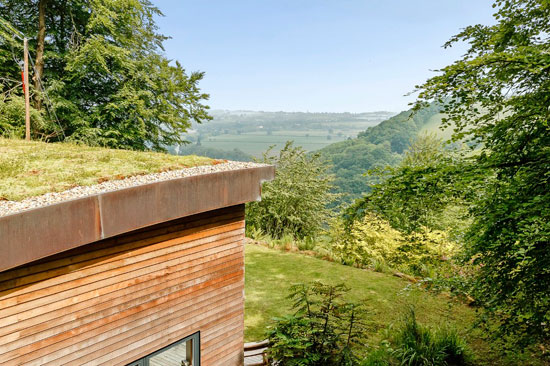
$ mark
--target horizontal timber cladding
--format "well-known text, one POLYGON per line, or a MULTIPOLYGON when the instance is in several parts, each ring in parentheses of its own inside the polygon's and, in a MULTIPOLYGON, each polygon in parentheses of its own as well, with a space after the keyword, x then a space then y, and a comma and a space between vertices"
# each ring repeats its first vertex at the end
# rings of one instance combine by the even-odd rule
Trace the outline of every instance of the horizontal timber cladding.
POLYGON ((172 221, 93 243, 7 271, 0 273, 0 365, 95 365, 126 365, 200 330, 201 366, 234 366, 243 364, 243 327, 244 253, 242 240, 244 236, 244 205, 238 205, 172 221))

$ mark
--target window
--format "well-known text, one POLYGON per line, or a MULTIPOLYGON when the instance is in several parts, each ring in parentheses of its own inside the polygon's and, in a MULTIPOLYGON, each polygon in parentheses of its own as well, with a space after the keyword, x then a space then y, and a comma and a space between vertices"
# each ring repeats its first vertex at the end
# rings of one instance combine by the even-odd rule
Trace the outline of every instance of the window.
POLYGON ((141 359, 131 363, 126 366, 200 366, 200 331, 192 335, 174 343, 141 359))

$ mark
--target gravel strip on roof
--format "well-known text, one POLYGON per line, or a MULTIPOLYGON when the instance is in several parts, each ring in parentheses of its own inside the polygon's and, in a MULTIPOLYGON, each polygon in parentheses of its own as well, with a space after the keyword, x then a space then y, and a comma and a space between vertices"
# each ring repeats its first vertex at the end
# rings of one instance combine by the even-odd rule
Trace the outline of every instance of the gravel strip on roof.
POLYGON ((88 186, 78 186, 62 192, 47 193, 42 195, 25 199, 21 201, 0 201, 0 217, 61 202, 85 197, 116 190, 163 181, 198 175, 210 174, 211 173, 267 166, 264 164, 245 162, 228 161, 220 164, 200 166, 151 174, 132 176, 124 179, 107 181, 96 185, 88 186))

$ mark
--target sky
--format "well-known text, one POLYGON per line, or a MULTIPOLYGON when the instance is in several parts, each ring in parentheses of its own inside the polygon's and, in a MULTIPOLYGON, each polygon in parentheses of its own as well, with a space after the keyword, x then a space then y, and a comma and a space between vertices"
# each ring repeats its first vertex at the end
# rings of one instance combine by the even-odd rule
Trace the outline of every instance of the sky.
POLYGON ((419 84, 435 74, 434 70, 451 63, 464 53, 467 45, 460 45, 446 50, 441 46, 464 26, 475 24, 491 24, 494 11, 489 0, 230 0, 152 0, 165 16, 157 19, 160 33, 172 37, 164 43, 167 58, 180 61, 187 71, 202 71, 206 74, 200 85, 201 89, 210 95, 209 105, 214 109, 279 111, 340 112, 399 111, 407 109, 414 96, 405 96, 419 84))

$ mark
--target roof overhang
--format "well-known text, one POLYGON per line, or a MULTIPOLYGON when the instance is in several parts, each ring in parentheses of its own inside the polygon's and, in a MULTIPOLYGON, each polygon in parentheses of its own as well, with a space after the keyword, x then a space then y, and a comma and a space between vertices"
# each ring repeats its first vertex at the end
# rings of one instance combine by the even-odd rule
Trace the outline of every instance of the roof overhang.
POLYGON ((210 173, 163 181, 122 189, 62 202, 5 216, 0 218, 0 272, 52 255, 103 239, 112 237, 138 229, 191 215, 221 208, 260 200, 262 182, 274 179, 274 166, 261 166, 210 173))

